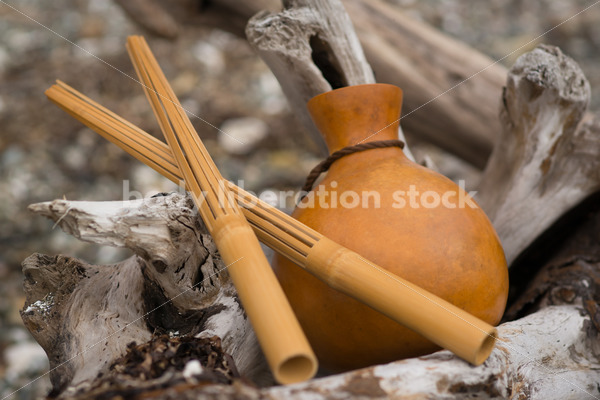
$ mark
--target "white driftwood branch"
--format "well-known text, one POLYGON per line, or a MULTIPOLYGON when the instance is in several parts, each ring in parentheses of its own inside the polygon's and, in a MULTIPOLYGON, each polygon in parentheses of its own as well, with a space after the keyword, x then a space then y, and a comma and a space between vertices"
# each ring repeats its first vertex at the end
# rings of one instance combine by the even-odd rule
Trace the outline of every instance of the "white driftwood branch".
MULTIPOLYGON (((306 108, 307 101, 317 95, 344 86, 375 83, 373 72, 366 59, 350 18, 339 0, 284 0, 284 10, 279 13, 262 12, 251 18, 246 29, 246 34, 249 42, 275 75, 296 114, 312 134, 313 140, 323 146, 323 139, 311 120, 306 108)), ((412 159, 410 151, 405 147, 404 152, 412 159)), ((400 128, 399 139, 405 140, 400 128)))
POLYGON ((138 254, 116 265, 95 266, 67 257, 34 255, 25 260, 23 268, 26 278, 27 304, 22 313, 25 323, 49 356, 51 369, 63 363, 62 367, 50 373, 54 388, 60 389, 94 377, 107 369, 110 363, 123 354, 128 343, 148 341, 153 331, 221 337, 224 351, 232 354, 240 373, 261 384, 270 383, 271 378, 253 332, 214 244, 201 223, 190 198, 183 195, 171 195, 126 202, 75 202, 60 200, 32 205, 30 210, 55 220, 62 229, 80 239, 100 244, 128 247, 138 254))
POLYGON ((279 80, 294 109, 302 110, 309 98, 337 87, 376 82, 371 69, 367 62, 351 22, 340 1, 312 0, 293 0, 284 2, 285 9, 280 13, 261 12, 250 20, 246 32, 249 41, 279 80), (319 65, 315 64, 313 57, 317 58, 319 65))
POLYGON ((431 355, 350 372, 296 385, 265 390, 273 399, 289 398, 338 399, 363 397, 377 399, 454 399, 458 398, 539 399, 581 399, 600 395, 596 382, 600 381, 600 348, 597 331, 588 329, 589 320, 576 306, 553 306, 517 321, 503 324, 498 328, 500 340, 489 359, 481 367, 474 367, 458 359, 446 350, 431 355))
POLYGON ((596 120, 587 123, 578 130, 578 125, 584 115, 590 96, 589 83, 576 63, 555 47, 542 46, 520 57, 510 70, 504 95, 501 116, 503 130, 484 173, 478 193, 478 202, 490 217, 502 241, 509 264, 541 234, 566 212, 600 189, 600 121, 596 120))
MULTIPOLYGON (((59 221, 59 226, 85 240, 90 238, 99 243, 116 242, 130 245, 134 249, 144 246, 148 249, 146 258, 135 257, 113 266, 92 266, 63 257, 32 256, 25 263, 28 299, 23 315, 25 321, 41 344, 56 358, 53 365, 68 359, 94 342, 100 342, 96 349, 67 362, 54 379, 63 379, 61 389, 94 378, 119 356, 130 341, 142 342, 150 337, 146 321, 155 326, 165 326, 162 316, 138 319, 155 307, 148 304, 149 286, 168 297, 182 293, 192 282, 182 270, 195 270, 195 266, 203 265, 204 279, 220 265, 213 246, 190 206, 191 200, 181 194, 171 195, 142 201, 97 203, 60 200, 31 206, 34 211, 59 221), (159 256, 167 263, 156 270, 150 261, 159 256), (107 347, 101 339, 114 332, 107 347), (132 321, 137 321, 124 331, 118 330, 132 321), (53 349, 51 343, 63 343, 59 349, 53 349), (104 228, 109 239, 101 239, 104 228)), ((206 395, 216 390, 220 394, 272 399, 295 398, 327 399, 356 398, 458 398, 469 396, 484 398, 517 398, 550 399, 585 398, 586 393, 599 394, 593 382, 600 381, 600 348, 597 331, 591 326, 589 318, 578 305, 551 306, 525 318, 499 326, 500 340, 488 361, 480 367, 473 367, 446 351, 415 359, 411 359, 319 379, 292 386, 257 389, 238 385, 196 389, 194 393, 206 395)), ((180 324, 183 335, 186 331, 199 335, 219 335, 244 375, 254 370, 254 379, 259 373, 252 363, 261 362, 254 337, 249 335, 250 328, 237 305, 234 289, 224 275, 202 283, 203 289, 193 292, 175 307, 169 305, 163 317, 175 319, 178 314, 197 315, 196 319, 180 324), (201 311, 210 313, 207 318, 202 318, 201 311)))

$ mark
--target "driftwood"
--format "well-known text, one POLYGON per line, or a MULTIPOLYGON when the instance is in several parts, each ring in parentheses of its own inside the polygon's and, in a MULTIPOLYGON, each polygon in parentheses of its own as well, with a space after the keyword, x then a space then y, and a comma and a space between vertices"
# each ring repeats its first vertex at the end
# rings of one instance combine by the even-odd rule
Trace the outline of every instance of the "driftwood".
MULTIPOLYGON (((290 0, 284 2, 284 10, 280 13, 260 12, 249 20, 246 30, 248 41, 266 63, 277 78, 293 109, 298 110, 297 116, 302 121, 312 134, 314 142, 323 144, 323 138, 314 125, 306 109, 306 103, 314 96, 340 87, 363 84, 375 83, 373 72, 365 57, 348 15, 339 1, 290 0)), ((409 158, 414 159, 408 145, 403 150, 409 158)), ((400 140, 405 140, 401 127, 398 134, 400 140)))
POLYGON ((566 56, 556 47, 542 46, 519 58, 510 71, 503 95, 503 107, 501 113, 503 130, 484 173, 479 188, 478 201, 491 219, 503 243, 509 264, 539 236, 566 212, 600 189, 600 120, 597 119, 584 123, 580 130, 576 130, 586 110, 590 97, 590 87, 583 73, 574 61, 566 56))
MULTIPOLYGON (((92 393, 125 397, 184 398, 235 396, 241 398, 411 398, 530 398, 539 399, 600 397, 600 351, 598 339, 600 312, 599 244, 592 225, 580 231, 586 246, 570 246, 542 268, 532 284, 512 306, 507 317, 520 318, 500 325, 500 342, 485 365, 473 368, 446 351, 415 359, 400 361, 284 387, 254 388, 238 376, 267 387, 272 381, 255 338, 212 241, 186 196, 175 194, 131 202, 73 202, 62 200, 30 206, 34 212, 53 218, 63 230, 83 240, 131 248, 136 255, 114 266, 93 266, 68 257, 33 255, 24 262, 27 301, 21 315, 28 328, 49 355, 54 394, 66 398, 89 398, 92 393), (189 357, 191 347, 195 358, 208 361, 202 366, 189 357), (149 353, 148 347, 162 350, 149 353)), ((594 173, 585 173, 587 164, 573 164, 573 149, 585 148, 589 163, 599 158, 600 150, 593 146, 599 125, 591 122, 582 131, 588 135, 572 134, 585 109, 587 88, 575 66, 554 48, 543 47, 521 58, 511 71, 504 98, 504 136, 496 147, 513 146, 513 164, 503 163, 494 155, 479 193, 482 204, 493 217, 511 261, 524 251, 524 245, 539 240, 540 234, 597 188, 594 173), (528 161, 539 154, 547 162, 526 167, 528 161), (572 201, 563 200, 562 187, 579 197, 572 201), (521 215, 520 219, 503 217, 508 210, 521 215), (555 204, 550 197, 560 194, 562 200, 555 204), (579 181, 571 184, 566 176, 575 176, 579 181), (520 204, 534 199, 536 207, 520 204), (552 206, 550 219, 542 216, 552 206), (500 172, 490 171, 495 162, 500 172), (577 190, 584 186, 586 196, 577 190), (561 168, 570 172, 561 176, 561 168)))
POLYGON ((254 334, 237 299, 237 295, 211 238, 200 221, 191 199, 181 196, 168 196, 130 202, 87 202, 73 203, 62 201, 33 205, 30 210, 58 220, 62 229, 80 239, 100 244, 130 248, 136 255, 116 265, 93 266, 79 260, 61 256, 51 257, 35 254, 24 261, 25 287, 29 300, 22 313, 25 324, 48 354, 52 371, 50 377, 55 391, 96 377, 99 372, 106 372, 111 362, 123 355, 129 343, 148 341, 153 333, 174 333, 178 335, 193 335, 200 332, 205 336, 222 337, 224 351, 233 355, 239 372, 258 383, 269 383, 271 379, 254 334))
MULTIPOLYGON (((97 380, 114 378, 108 363, 96 362, 103 351, 107 361, 115 361, 130 341, 144 342, 154 332, 189 336, 200 332, 203 337, 219 336, 224 339, 223 349, 232 354, 241 375, 255 378, 268 374, 247 324, 228 282, 209 238, 198 221, 189 198, 177 193, 165 197, 127 202, 77 202, 62 200, 34 205, 32 210, 57 220, 62 228, 84 240, 129 247, 137 253, 146 252, 115 266, 93 266, 65 257, 32 256, 24 263, 29 295, 23 317, 31 331, 49 353, 52 368, 65 361, 65 366, 53 372, 53 383, 70 376, 64 372, 75 371, 71 388, 62 395, 68 399, 79 390, 86 392, 91 384, 82 379, 105 375, 97 380), (57 326, 69 322, 61 331, 34 330, 32 326, 46 326, 50 314, 57 326), (109 346, 103 341, 93 350, 85 350, 108 333, 106 319, 113 323, 109 346), (87 342, 79 333, 103 326, 103 330, 87 342), (197 264, 201 265, 202 277, 191 276, 197 264), (151 312, 173 296, 173 302, 151 312), (139 330, 138 336, 126 332, 134 327, 139 330), (65 348, 55 348, 51 343, 64 343, 65 348), (198 288, 190 290, 194 282, 199 282, 198 288)), ((563 286, 556 283, 541 289, 536 298, 544 297, 545 308, 535 314, 499 326, 500 340, 488 361, 476 369, 445 350, 429 356, 397 362, 319 379, 296 385, 258 389, 243 387, 194 388, 194 393, 244 396, 241 398, 293 398, 310 394, 314 398, 341 398, 360 395, 371 398, 410 398, 415 395, 451 398, 469 395, 503 398, 525 396, 529 398, 580 398, 585 394, 581 389, 595 395, 599 393, 591 383, 600 380, 600 347, 593 319, 581 308, 600 290, 600 276, 597 271, 583 285, 579 274, 577 290, 573 290, 574 278, 563 286)), ((97 390, 101 386, 97 381, 93 386, 97 390)))
MULTIPOLYGON (((343 0, 343 5, 349 15, 370 66, 367 71, 352 75, 343 70, 348 80, 367 75, 372 68, 377 82, 394 84, 404 89, 404 97, 402 125, 405 132, 421 139, 429 141, 457 155, 480 168, 484 167, 496 137, 502 131, 496 114, 500 104, 498 95, 506 79, 506 69, 481 53, 425 24, 405 16, 398 7, 380 0, 343 0), (467 78, 467 82, 452 88, 467 78)), ((287 1, 288 11, 278 14, 263 14, 255 16, 250 31, 246 30, 252 45, 259 48, 259 53, 268 53, 268 66, 284 70, 278 76, 284 90, 291 84, 287 68, 316 74, 321 65, 286 65, 286 60, 302 61, 308 53, 308 62, 313 49, 317 53, 326 48, 335 50, 330 60, 323 60, 328 67, 325 80, 317 75, 314 81, 294 82, 300 92, 285 91, 294 107, 294 112, 312 133, 312 137, 324 146, 307 115, 304 105, 309 98, 328 89, 327 77, 334 82, 331 73, 349 63, 362 63, 362 56, 354 60, 343 58, 345 54, 356 54, 356 47, 341 48, 337 45, 348 41, 348 34, 324 36, 321 31, 320 40, 304 40, 304 55, 298 59, 298 46, 294 45, 286 52, 282 41, 277 45, 273 40, 285 40, 286 32, 274 32, 268 39, 262 36, 265 31, 264 24, 275 21, 280 24, 297 21, 291 25, 297 30, 297 22, 314 19, 314 14, 305 11, 290 12, 291 5, 324 4, 329 2, 301 2, 287 1)), ((176 21, 194 26, 215 27, 242 35, 241 21, 247 21, 254 15, 265 10, 273 12, 281 8, 279 0, 254 0, 239 2, 228 0, 213 0, 198 8, 192 0, 179 0, 162 9, 151 0, 129 0, 118 2, 127 9, 135 9, 130 13, 137 22, 156 33, 165 36, 164 18, 169 14, 172 26, 176 21)), ((344 11, 326 15, 337 24, 347 24, 344 11)), ((313 23, 312 30, 301 34, 304 39, 311 32, 318 33, 313 23)), ((370 83, 366 80, 358 81, 354 83, 370 83)))
POLYGON ((420 139, 429 141, 441 147, 480 168, 484 166, 496 137, 500 131, 497 115, 499 104, 498 94, 506 78, 506 69, 487 56, 427 25, 414 20, 403 14, 399 8, 381 0, 345 0, 344 4, 350 16, 378 82, 396 84, 406 93, 401 123, 405 131, 420 139))
POLYGON ((261 12, 249 20, 246 33, 249 42, 266 63, 277 78, 293 109, 301 111, 297 115, 312 132, 315 141, 323 142, 321 135, 313 124, 308 114, 305 110, 307 101, 316 95, 339 87, 376 82, 372 71, 366 60, 349 18, 340 2, 323 0, 313 1, 293 0, 284 2, 285 10, 280 13, 261 12))

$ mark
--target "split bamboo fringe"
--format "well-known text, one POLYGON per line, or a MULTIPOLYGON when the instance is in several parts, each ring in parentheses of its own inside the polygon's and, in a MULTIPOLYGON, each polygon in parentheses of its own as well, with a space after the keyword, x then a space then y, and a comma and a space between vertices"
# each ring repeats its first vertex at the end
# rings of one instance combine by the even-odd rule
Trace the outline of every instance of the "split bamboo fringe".
POLYGON ((317 360, 261 248, 257 238, 233 197, 175 95, 143 37, 133 36, 128 39, 127 48, 139 78, 144 83, 144 89, 178 166, 195 201, 205 225, 212 236, 234 284, 271 369, 277 381, 284 384, 298 382, 311 378, 317 371, 317 360))
MULTIPOLYGON (((433 342, 451 351, 463 359, 475 365, 483 363, 492 351, 497 333, 495 328, 459 308, 374 264, 355 253, 335 243, 309 227, 246 192, 232 183, 226 182, 242 209, 244 215, 261 241, 307 270, 332 287, 366 304, 397 322, 419 333, 433 342)), ((74 117, 104 137, 174 182, 182 184, 182 175, 168 146, 150 135, 62 82, 58 82, 45 93, 50 99, 74 117)))

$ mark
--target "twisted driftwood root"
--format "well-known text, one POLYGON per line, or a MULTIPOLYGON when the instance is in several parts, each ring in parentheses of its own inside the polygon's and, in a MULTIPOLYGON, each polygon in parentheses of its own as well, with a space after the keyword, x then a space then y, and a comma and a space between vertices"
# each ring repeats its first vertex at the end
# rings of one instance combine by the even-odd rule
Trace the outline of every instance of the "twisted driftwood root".
POLYGON ((111 362, 123 355, 130 341, 145 342, 155 333, 213 336, 222 337, 224 352, 232 354, 241 374, 261 384, 271 383, 270 376, 250 325, 238 301, 236 292, 212 241, 201 223, 191 199, 177 194, 130 202, 69 202, 60 200, 30 206, 32 211, 56 220, 62 229, 80 239, 100 244, 127 247, 134 251, 136 255, 116 265, 96 266, 68 257, 61 256, 51 257, 33 254, 23 264, 27 302, 22 314, 25 324, 46 351, 50 360, 51 380, 56 391, 96 377, 100 373, 106 372, 111 362))

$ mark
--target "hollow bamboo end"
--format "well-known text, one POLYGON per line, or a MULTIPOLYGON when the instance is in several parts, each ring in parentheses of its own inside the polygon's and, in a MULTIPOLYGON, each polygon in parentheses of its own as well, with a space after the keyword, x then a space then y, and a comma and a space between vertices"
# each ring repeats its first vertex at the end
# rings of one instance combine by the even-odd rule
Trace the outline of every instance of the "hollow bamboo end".
POLYGON ((301 382, 312 378, 317 373, 318 363, 315 357, 305 354, 299 354, 290 357, 280 363, 273 371, 276 380, 282 384, 289 384, 301 382))
POLYGON ((475 354, 472 363, 477 366, 485 362, 490 355, 495 345, 496 340, 498 336, 497 330, 493 327, 485 336, 475 354))

